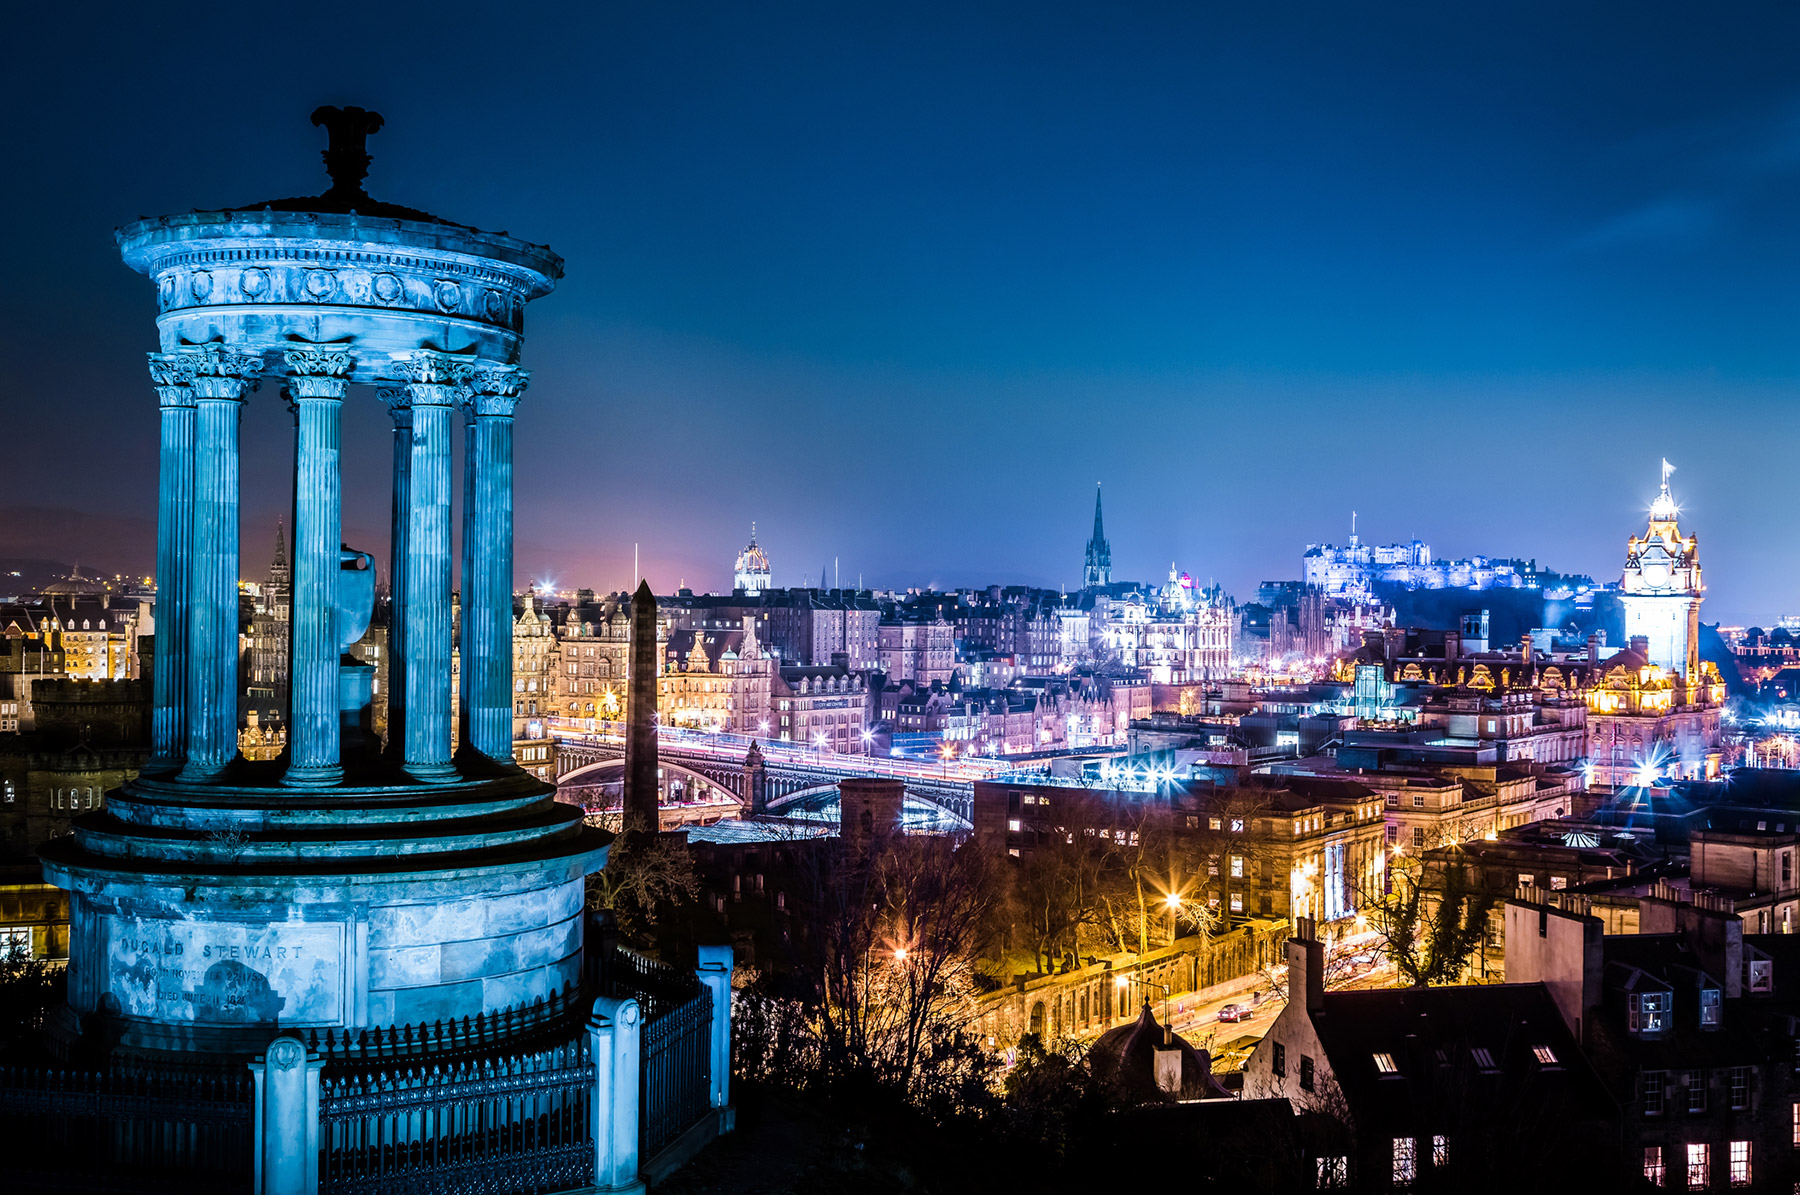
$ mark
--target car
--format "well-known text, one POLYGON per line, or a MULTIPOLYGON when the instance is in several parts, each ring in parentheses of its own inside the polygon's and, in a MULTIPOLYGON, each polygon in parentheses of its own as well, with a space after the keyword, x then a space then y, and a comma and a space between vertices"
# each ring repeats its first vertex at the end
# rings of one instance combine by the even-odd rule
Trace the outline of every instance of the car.
POLYGON ((1221 1008, 1217 1015, 1217 1021, 1227 1023, 1235 1023, 1249 1018, 1252 1014, 1252 1010, 1237 1003, 1228 1003, 1221 1008))

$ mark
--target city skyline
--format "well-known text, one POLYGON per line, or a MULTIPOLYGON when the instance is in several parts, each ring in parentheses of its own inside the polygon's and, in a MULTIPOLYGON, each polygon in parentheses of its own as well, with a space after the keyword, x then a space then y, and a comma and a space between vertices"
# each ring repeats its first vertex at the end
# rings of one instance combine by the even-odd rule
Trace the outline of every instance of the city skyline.
MULTIPOLYGON (((526 19, 490 32, 511 86, 421 102, 466 27, 455 4, 430 28, 372 12, 366 42, 283 28, 307 72, 273 72, 247 101, 160 85, 155 48, 178 34, 187 53, 224 48, 260 18, 174 24, 136 13, 83 32, 81 61, 42 55, 14 75, 19 157, 44 166, 4 202, 22 228, 4 301, 20 346, 0 366, 13 435, 61 450, 15 454, 0 488, 0 554, 69 556, 136 570, 150 564, 154 400, 141 375, 149 301, 105 235, 139 213, 315 190, 319 133, 291 115, 320 102, 369 103, 393 122, 373 143, 372 194, 543 238, 574 264, 558 293, 531 314, 536 418, 522 434, 517 576, 624 588, 636 544, 655 588, 722 588, 754 518, 780 575, 808 580, 832 560, 870 585, 1076 584, 1093 481, 1106 481, 1116 575, 1157 581, 1171 560, 1240 594, 1295 571, 1306 542, 1341 541, 1354 507, 1369 541, 1423 539, 1444 555, 1518 556, 1608 580, 1653 494, 1654 462, 1666 454, 1709 563, 1708 621, 1764 622, 1786 612, 1800 564, 1768 549, 1782 529, 1781 436, 1758 435, 1793 393, 1798 242, 1785 225, 1800 179, 1800 100, 1781 56, 1794 17, 1764 12, 1728 27, 1673 7, 1639 10, 1627 31, 1608 7, 1511 14, 1478 28, 1421 10, 1374 20, 1310 8, 1304 21, 1140 7, 1107 24, 1058 12, 851 14, 823 10, 687 23, 676 11, 572 17, 553 40, 526 19), (399 36, 421 52, 400 62, 376 50, 399 36), (179 155, 158 133, 186 130, 179 155)), ((292 430, 276 394, 265 390, 245 409, 245 563, 251 577, 278 517, 292 430)), ((382 412, 363 394, 346 407, 346 537, 381 557, 382 412)), ((55 45, 73 14, 27 13, 22 36, 55 45)))

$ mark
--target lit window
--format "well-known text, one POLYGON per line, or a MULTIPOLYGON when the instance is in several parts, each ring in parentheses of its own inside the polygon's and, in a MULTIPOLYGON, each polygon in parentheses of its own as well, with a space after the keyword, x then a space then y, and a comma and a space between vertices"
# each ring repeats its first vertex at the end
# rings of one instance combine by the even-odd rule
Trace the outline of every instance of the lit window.
POLYGON ((1433 1139, 1433 1167, 1444 1167, 1448 1165, 1448 1138, 1443 1135, 1436 1135, 1433 1139))
POLYGON ((29 958, 32 952, 32 941, 31 928, 27 926, 0 926, 0 960, 17 956, 29 958))
POLYGON ((1414 793, 1412 800, 1413 807, 1418 808, 1425 808, 1425 795, 1422 793, 1414 793))
POLYGON ((1317 1158, 1317 1187, 1323 1189, 1348 1187, 1348 1158, 1343 1156, 1317 1158))
POLYGON ((1702 989, 1700 993, 1700 1025, 1705 1026, 1716 1026, 1720 1023, 1721 1007, 1721 993, 1719 989, 1702 989))
POLYGON ((1755 992, 1767 992, 1772 991, 1772 960, 1765 959, 1752 959, 1749 964, 1750 991, 1755 992))
POLYGON ((1393 1138, 1392 1167, 1392 1180, 1395 1185, 1409 1185, 1415 1180, 1417 1172, 1416 1143, 1414 1137, 1393 1138))
POLYGON ((1729 1144, 1729 1185, 1735 1187, 1749 1186, 1751 1181, 1750 1162, 1751 1143, 1747 1141, 1734 1141, 1729 1144))
POLYGON ((1231 832, 1236 833, 1242 833, 1244 830, 1244 821, 1240 818, 1233 818, 1231 821, 1231 832))
POLYGON ((1539 1064, 1545 1066, 1557 1066, 1557 1059, 1552 1049, 1547 1046, 1540 1045, 1533 1047, 1534 1056, 1539 1064))
POLYGON ((1009 819, 1007 825, 1009 832, 1019 832, 1021 828, 1021 819, 1009 819))
POLYGON ((1384 1075, 1397 1074, 1397 1066, 1393 1056, 1388 1053, 1375 1053, 1373 1057, 1377 1072, 1384 1075))
POLYGON ((1240 914, 1243 910, 1243 897, 1241 893, 1233 892, 1230 898, 1230 907, 1232 912, 1240 914))
POLYGON ((1649 1146, 1644 1149, 1643 1174, 1646 1183, 1659 1188, 1665 1184, 1665 1167, 1662 1146, 1649 1146))
POLYGON ((1490 1072, 1497 1069, 1491 1054, 1487 1048, 1477 1047, 1471 1049, 1471 1056, 1477 1067, 1484 1072, 1490 1072))
POLYGON ((1415 827, 1413 830, 1413 845, 1415 849, 1422 849, 1425 844, 1425 831, 1423 827, 1415 827))
POLYGON ((1216 831, 1222 829, 1222 822, 1220 818, 1208 818, 1209 829, 1216 831))
POLYGON ((1691 1143, 1686 1146, 1687 1170, 1687 1186, 1691 1188, 1703 1189, 1708 1186, 1709 1156, 1709 1146, 1705 1143, 1691 1143))
POLYGON ((1654 1033, 1664 1030, 1669 1003, 1669 994, 1660 992, 1634 993, 1630 999, 1628 1011, 1628 1029, 1635 1033, 1654 1033))
POLYGON ((1234 856, 1230 858, 1230 875, 1235 878, 1242 878, 1244 875, 1244 857, 1234 856))

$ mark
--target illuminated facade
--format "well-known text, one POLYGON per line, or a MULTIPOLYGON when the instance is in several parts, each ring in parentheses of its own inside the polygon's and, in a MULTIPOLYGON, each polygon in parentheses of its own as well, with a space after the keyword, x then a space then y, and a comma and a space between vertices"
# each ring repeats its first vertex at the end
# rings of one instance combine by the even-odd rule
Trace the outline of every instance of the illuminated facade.
POLYGON ((664 723, 711 733, 764 734, 769 729, 772 658, 756 638, 755 617, 745 617, 730 623, 669 631, 664 651, 665 669, 658 682, 658 708, 664 723))
POLYGON ((1704 590, 1695 537, 1683 535, 1678 524, 1679 510, 1670 493, 1667 479, 1673 468, 1664 461, 1661 490, 1651 509, 1646 535, 1629 539, 1620 600, 1625 612, 1625 634, 1628 641, 1641 637, 1647 641, 1648 661, 1693 683, 1701 682, 1698 648, 1699 612, 1704 590))
POLYGON ((1647 784, 1661 778, 1692 779, 1716 777, 1721 762, 1721 708, 1725 699, 1725 684, 1715 664, 1700 661, 1698 650, 1698 609, 1704 595, 1695 537, 1682 535, 1678 522, 1679 510, 1667 486, 1672 467, 1664 461, 1660 494, 1652 506, 1646 536, 1630 538, 1621 586, 1629 648, 1605 660, 1588 692, 1590 757, 1594 784, 1607 785, 1647 784))
POLYGON ((1143 669, 1154 683, 1175 685, 1222 680, 1229 675, 1234 626, 1231 610, 1212 604, 1150 604, 1135 594, 1125 599, 1107 603, 1099 634, 1102 650, 1125 667, 1143 669))
POLYGON ((735 562, 733 590, 742 592, 747 596, 756 596, 772 588, 772 573, 767 555, 759 546, 756 539, 755 526, 753 522, 750 542, 735 562))

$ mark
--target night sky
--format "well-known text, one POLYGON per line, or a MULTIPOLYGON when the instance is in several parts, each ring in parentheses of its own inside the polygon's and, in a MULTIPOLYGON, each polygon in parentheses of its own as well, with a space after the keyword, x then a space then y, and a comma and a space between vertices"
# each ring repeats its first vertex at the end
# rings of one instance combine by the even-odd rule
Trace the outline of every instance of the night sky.
MULTIPOLYGON (((360 104, 385 114, 367 187, 377 197, 549 244, 568 259, 566 281, 530 309, 525 360, 536 379, 519 416, 518 578, 621 588, 639 541, 652 585, 722 589, 754 518, 780 584, 811 584, 836 555, 846 584, 1077 583, 1096 481, 1103 481, 1116 576, 1160 579, 1171 561, 1246 598, 1261 579, 1296 576, 1306 543, 1343 540, 1354 508, 1365 540, 1423 538, 1441 554, 1516 555, 1614 580, 1667 457, 1711 584, 1706 619, 1760 621, 1800 609, 1793 525, 1800 342, 1800 8, 1772 5, 921 5, 497 5, 248 5, 25 5, 8 18, 5 351, 0 357, 0 551, 141 571, 153 561, 157 410, 142 355, 155 347, 153 286, 118 262, 110 231, 138 215, 232 206, 324 189, 316 104, 360 104)), ((292 424, 268 386, 245 411, 245 575, 259 574, 287 499, 292 424)), ((346 413, 346 539, 385 552, 390 432, 370 393, 346 413)))

